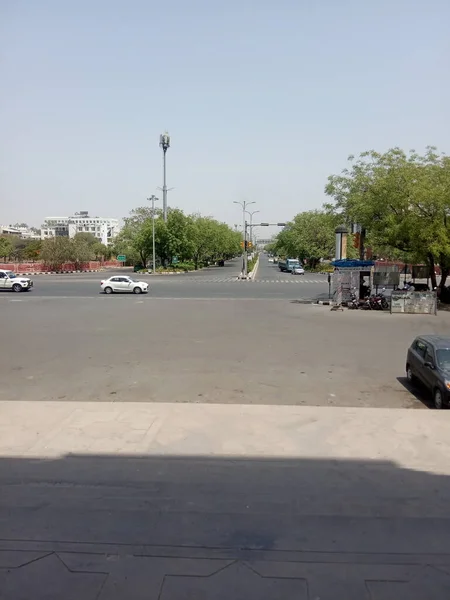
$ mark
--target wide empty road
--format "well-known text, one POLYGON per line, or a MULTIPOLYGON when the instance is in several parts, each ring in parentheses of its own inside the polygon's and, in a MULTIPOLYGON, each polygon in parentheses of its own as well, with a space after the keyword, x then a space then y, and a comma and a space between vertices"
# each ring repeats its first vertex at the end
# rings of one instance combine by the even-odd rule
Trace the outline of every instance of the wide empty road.
MULTIPOLYGON (((404 375, 406 350, 414 334, 439 332, 448 327, 449 316, 399 315, 360 311, 331 312, 328 307, 302 304, 287 298, 160 298, 129 295, 111 297, 97 294, 87 297, 34 296, 30 294, 2 295, 0 301, 2 316, 2 360, 0 364, 0 400, 107 401, 272 404, 384 407, 423 407, 422 403, 405 388, 404 375)), ((264 289, 263 285, 245 283, 235 289, 264 289)))

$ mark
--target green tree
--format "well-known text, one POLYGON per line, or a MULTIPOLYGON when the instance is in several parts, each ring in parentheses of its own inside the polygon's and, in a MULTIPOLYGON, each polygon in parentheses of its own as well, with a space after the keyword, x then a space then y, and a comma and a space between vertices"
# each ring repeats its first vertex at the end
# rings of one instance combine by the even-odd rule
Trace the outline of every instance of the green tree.
POLYGON ((191 224, 189 232, 192 252, 192 258, 196 269, 198 269, 199 265, 212 255, 214 250, 216 227, 216 222, 212 219, 208 217, 203 217, 199 215, 193 215, 191 218, 191 224))
POLYGON ((7 259, 11 254, 13 250, 13 245, 9 237, 3 236, 1 237, 0 238, 0 257, 7 259))
POLYGON ((162 221, 159 225, 156 237, 157 253, 164 263, 171 263, 173 258, 176 256, 182 261, 188 260, 192 258, 193 250, 190 233, 191 227, 191 218, 187 216, 179 209, 169 209, 166 224, 162 221))
POLYGON ((67 237, 61 236, 57 236, 52 239, 45 240, 42 242, 41 257, 46 266, 51 270, 60 270, 63 264, 72 260, 73 258, 71 244, 71 240, 67 237))
POLYGON ((445 285, 446 279, 450 271, 450 157, 437 153, 435 147, 428 147, 423 157, 414 151, 407 153, 396 147, 383 154, 372 151, 362 153, 357 159, 350 157, 351 167, 339 175, 330 176, 325 192, 333 198, 335 211, 345 216, 348 221, 359 223, 368 230, 371 243, 378 248, 391 248, 401 255, 407 255, 419 262, 424 262, 430 266, 433 287, 436 286, 435 265, 439 264, 442 272, 441 287, 445 285))
POLYGON ((75 234, 75 236, 71 239, 78 241, 83 241, 87 243, 89 247, 95 246, 99 241, 97 237, 93 234, 89 232, 80 232, 75 234))
POLYGON ((23 251, 24 259, 34 261, 39 260, 42 247, 42 243, 41 240, 29 240, 26 246, 23 251))
POLYGON ((28 245, 29 241, 18 236, 10 236, 11 238, 12 250, 10 254, 12 259, 19 262, 25 260, 25 251, 28 245))
MULTIPOLYGON (((170 264, 175 256, 181 261, 194 261, 196 267, 208 260, 214 260, 233 256, 239 252, 240 233, 233 231, 230 227, 211 218, 198 215, 185 215, 180 209, 169 209, 167 223, 163 220, 161 210, 155 209, 155 249, 157 257, 165 264, 170 264)), ((115 242, 114 250, 118 253, 123 253, 129 258, 133 253, 145 267, 153 253, 153 226, 151 209, 147 207, 141 207, 132 211, 129 218, 125 220, 125 226, 115 242)))
POLYGON ((98 240, 90 247, 92 252, 94 256, 97 261, 103 260, 107 260, 111 257, 112 253, 112 249, 110 247, 103 244, 98 240))
POLYGON ((321 259, 329 259, 334 256, 335 248, 335 229, 339 222, 339 216, 329 211, 321 210, 312 210, 297 214, 291 222, 278 234, 274 248, 277 253, 283 256, 297 258, 302 261, 308 261, 311 268, 315 268, 321 259))
MULTIPOLYGON (((147 266, 147 263, 152 253, 152 210, 148 207, 139 207, 131 211, 130 216, 124 220, 124 226, 121 231, 115 242, 114 247, 116 254, 125 254, 129 260, 140 261, 143 266, 147 266)), ((161 213, 160 209, 155 209, 155 215, 159 216, 161 213)), ((160 219, 155 219, 155 229, 156 223, 160 219)))
POLYGON ((85 239, 80 239, 75 236, 73 239, 69 240, 69 261, 72 262, 77 270, 83 268, 84 264, 90 261, 94 257, 93 246, 85 239))

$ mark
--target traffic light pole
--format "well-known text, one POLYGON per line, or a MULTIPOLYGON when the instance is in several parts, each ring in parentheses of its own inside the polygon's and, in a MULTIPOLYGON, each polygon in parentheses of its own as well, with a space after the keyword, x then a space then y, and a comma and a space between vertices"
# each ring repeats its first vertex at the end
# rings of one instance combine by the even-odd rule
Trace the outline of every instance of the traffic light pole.
POLYGON ((249 202, 245 201, 242 202, 238 201, 234 201, 234 203, 239 204, 242 208, 243 214, 242 212, 243 220, 243 261, 242 278, 245 279, 247 278, 248 265, 247 246, 247 223, 245 218, 247 206, 256 203, 253 201, 249 202))
POLYGON ((245 210, 244 213, 243 228, 244 234, 244 238, 243 259, 243 278, 245 279, 247 278, 248 264, 247 243, 247 222, 245 219, 245 210))
MULTIPOLYGON (((259 223, 253 224, 253 223, 249 225, 250 229, 250 240, 253 240, 253 227, 259 227, 272 226, 285 227, 286 223, 282 222, 276 223, 272 223, 262 222, 264 223, 259 223)), ((244 244, 245 248, 247 248, 247 244, 245 242, 244 244)), ((255 241, 255 246, 256 244, 256 239, 255 241)))

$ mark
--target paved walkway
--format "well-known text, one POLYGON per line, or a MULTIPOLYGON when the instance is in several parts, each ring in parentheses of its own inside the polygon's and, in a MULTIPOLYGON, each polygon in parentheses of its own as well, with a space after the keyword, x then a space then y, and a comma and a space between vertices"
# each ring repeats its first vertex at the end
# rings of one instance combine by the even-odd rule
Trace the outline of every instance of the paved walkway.
POLYGON ((138 599, 155 600, 448 600, 450 596, 450 412, 272 406, 89 403, 1 402, 0 407, 0 596, 1 600, 95 600, 138 599))

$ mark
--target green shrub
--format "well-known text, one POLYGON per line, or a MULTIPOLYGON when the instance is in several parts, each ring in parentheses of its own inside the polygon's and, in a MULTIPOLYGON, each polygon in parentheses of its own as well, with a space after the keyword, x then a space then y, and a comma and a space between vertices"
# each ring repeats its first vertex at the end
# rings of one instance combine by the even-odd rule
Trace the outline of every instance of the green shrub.
POLYGON ((182 262, 172 265, 173 269, 179 271, 186 271, 184 272, 196 270, 195 269, 195 267, 194 263, 190 262, 182 262))
POLYGON ((252 259, 248 260, 247 267, 247 273, 250 273, 254 268, 258 259, 258 255, 255 255, 252 259))

